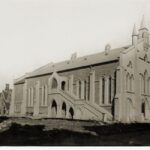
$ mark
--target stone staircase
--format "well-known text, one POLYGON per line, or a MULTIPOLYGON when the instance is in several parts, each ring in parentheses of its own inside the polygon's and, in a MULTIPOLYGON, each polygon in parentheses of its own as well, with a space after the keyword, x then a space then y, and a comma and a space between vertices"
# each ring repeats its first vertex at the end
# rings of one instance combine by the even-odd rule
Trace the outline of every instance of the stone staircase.
MULTIPOLYGON (((78 99, 66 92, 62 90, 56 90, 58 91, 54 93, 57 94, 61 95, 64 99, 65 97, 65 100, 71 103, 75 106, 81 110, 83 110, 84 115, 87 115, 87 120, 89 118, 91 120, 97 120, 101 121, 108 122, 113 120, 113 118, 112 114, 105 109, 96 104, 92 104, 88 101, 82 99, 78 99)), ((86 117, 86 116, 84 117, 85 119, 86 117)))

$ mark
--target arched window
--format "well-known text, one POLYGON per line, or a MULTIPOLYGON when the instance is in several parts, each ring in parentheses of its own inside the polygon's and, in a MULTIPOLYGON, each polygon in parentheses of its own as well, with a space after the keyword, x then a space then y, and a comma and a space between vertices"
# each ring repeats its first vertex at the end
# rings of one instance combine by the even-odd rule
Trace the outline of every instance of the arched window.
POLYGON ((105 102, 105 78, 103 76, 102 81, 102 104, 106 103, 105 102))
POLYGON ((130 84, 129 77, 129 73, 127 73, 126 78, 126 90, 129 91, 129 84, 130 86, 129 82, 130 84))
POLYGON ((64 81, 62 81, 61 85, 61 89, 64 91, 66 88, 66 82, 64 81))
POLYGON ((147 93, 150 94, 150 76, 147 80, 147 93))
POLYGON ((30 106, 33 106, 34 100, 34 91, 32 87, 31 90, 31 102, 30 106))
POLYGON ((145 102, 142 102, 141 107, 141 112, 144 116, 145 114, 145 102))
POLYGON ((84 98, 86 101, 86 96, 87 90, 86 92, 87 88, 87 83, 85 79, 84 82, 84 98))
POLYGON ((88 90, 86 91, 88 91, 87 95, 87 99, 90 100, 90 76, 88 76, 88 77, 87 81, 88 79, 87 86, 88 90))
POLYGON ((81 98, 81 81, 79 79, 79 98, 81 98))
POLYGON ((116 95, 116 91, 117 81, 117 71, 115 71, 114 74, 114 95, 116 95))
POLYGON ((43 88, 43 105, 45 105, 45 100, 46 92, 45 94, 46 90, 45 85, 43 88))
POLYGON ((144 86, 143 84, 144 88, 144 95, 147 91, 146 92, 147 79, 147 70, 145 70, 144 75, 144 86))
POLYGON ((58 85, 57 80, 54 78, 53 77, 52 84, 52 89, 56 89, 58 85))
POLYGON ((28 91, 28 106, 30 106, 30 105, 31 101, 30 103, 31 99, 31 88, 29 88, 28 91))
POLYGON ((47 86, 46 85, 42 87, 42 100, 41 104, 42 106, 46 106, 47 104, 47 86))
POLYGON ((141 78, 140 82, 141 92, 143 95, 144 91, 144 75, 141 74, 141 78))
POLYGON ((133 92, 134 86, 134 78, 132 74, 130 77, 130 91, 133 92))
POLYGON ((111 75, 109 78, 109 102, 111 105, 111 86, 112 84, 111 79, 111 75))
POLYGON ((31 97, 30 94, 31 96, 31 91, 29 87, 28 92, 28 100, 27 105, 30 106, 30 101, 31 97))
POLYGON ((70 84, 70 80, 68 80, 67 85, 67 89, 69 92, 70 84))
POLYGON ((32 92, 30 87, 30 97, 29 106, 31 106, 32 96, 32 92))

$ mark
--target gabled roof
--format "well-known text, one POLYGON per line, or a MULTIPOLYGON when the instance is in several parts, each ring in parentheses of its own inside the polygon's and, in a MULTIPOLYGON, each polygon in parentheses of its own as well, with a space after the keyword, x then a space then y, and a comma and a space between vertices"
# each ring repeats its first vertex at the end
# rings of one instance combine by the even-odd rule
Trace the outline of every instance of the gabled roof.
POLYGON ((14 83, 16 84, 24 81, 25 78, 28 78, 40 75, 48 74, 54 72, 54 71, 58 72, 60 71, 72 69, 76 68, 81 67, 92 65, 100 63, 104 63, 109 61, 118 60, 119 58, 120 52, 123 51, 129 47, 128 45, 127 47, 123 47, 111 50, 108 53, 108 55, 105 54, 105 51, 103 52, 98 53, 81 57, 77 58, 74 60, 68 60, 56 63, 50 63, 33 71, 33 72, 28 73, 24 78, 20 78, 20 80, 16 80, 18 81, 14 83))

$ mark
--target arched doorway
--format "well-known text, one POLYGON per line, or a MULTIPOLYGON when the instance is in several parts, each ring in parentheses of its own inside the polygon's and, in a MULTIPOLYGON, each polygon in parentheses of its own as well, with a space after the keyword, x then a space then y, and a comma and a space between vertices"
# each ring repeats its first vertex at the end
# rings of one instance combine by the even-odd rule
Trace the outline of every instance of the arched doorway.
POLYGON ((57 112, 57 104, 54 99, 51 106, 51 116, 52 118, 56 118, 57 112))
POLYGON ((61 83, 61 89, 64 91, 66 88, 66 83, 67 82, 63 81, 61 83))
POLYGON ((133 103, 131 99, 127 99, 127 122, 133 122, 134 120, 134 112, 133 103))
POLYGON ((73 119, 74 115, 74 111, 72 107, 69 109, 69 118, 72 119, 73 119))
POLYGON ((141 106, 141 110, 142 116, 144 120, 147 119, 148 119, 148 114, 149 110, 148 105, 148 101, 146 100, 142 100, 141 106))
POLYGON ((63 102, 62 107, 62 118, 65 118, 66 116, 66 106, 65 102, 63 102))
POLYGON ((54 78, 52 80, 52 89, 56 89, 58 86, 57 80, 54 78))

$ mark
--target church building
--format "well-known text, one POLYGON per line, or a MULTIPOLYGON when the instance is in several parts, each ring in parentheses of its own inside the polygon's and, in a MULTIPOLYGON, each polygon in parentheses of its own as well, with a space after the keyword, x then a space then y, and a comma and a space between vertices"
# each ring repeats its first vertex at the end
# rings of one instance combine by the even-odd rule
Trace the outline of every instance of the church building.
POLYGON ((150 121, 150 56, 149 33, 148 29, 145 25, 143 17, 140 28, 137 33, 135 25, 132 34, 132 44, 121 48, 111 49, 111 45, 107 44, 104 51, 102 52, 78 58, 76 53, 72 55, 70 60, 57 63, 50 63, 19 78, 14 81, 14 85, 10 110, 10 116, 42 118, 60 118, 86 120, 94 120, 108 122, 121 122, 125 123, 138 122, 145 122, 150 121))

